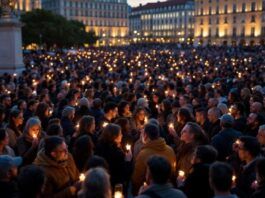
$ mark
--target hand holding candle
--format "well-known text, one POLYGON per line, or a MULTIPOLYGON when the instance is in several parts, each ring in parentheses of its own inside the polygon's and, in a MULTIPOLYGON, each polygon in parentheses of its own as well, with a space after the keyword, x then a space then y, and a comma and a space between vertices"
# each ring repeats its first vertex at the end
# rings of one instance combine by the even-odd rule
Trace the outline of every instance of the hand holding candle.
POLYGON ((129 151, 131 150, 131 145, 130 144, 126 144, 126 150, 129 151))
POLYGON ((79 177, 79 179, 82 183, 85 179, 86 178, 84 173, 81 173, 79 177))

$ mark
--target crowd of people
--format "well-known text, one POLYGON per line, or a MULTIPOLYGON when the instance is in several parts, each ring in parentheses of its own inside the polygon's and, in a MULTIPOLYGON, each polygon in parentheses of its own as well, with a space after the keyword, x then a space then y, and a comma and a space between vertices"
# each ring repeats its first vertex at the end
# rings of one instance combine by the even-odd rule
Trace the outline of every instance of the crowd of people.
POLYGON ((172 45, 137 45, 128 47, 92 48, 75 50, 43 51, 28 52, 24 54, 25 71, 20 74, 5 74, 1 76, 0 85, 0 197, 27 198, 53 197, 112 198, 130 197, 149 198, 193 198, 197 197, 212 198, 258 198, 265 197, 265 48, 261 46, 243 47, 211 46, 195 47, 172 45))

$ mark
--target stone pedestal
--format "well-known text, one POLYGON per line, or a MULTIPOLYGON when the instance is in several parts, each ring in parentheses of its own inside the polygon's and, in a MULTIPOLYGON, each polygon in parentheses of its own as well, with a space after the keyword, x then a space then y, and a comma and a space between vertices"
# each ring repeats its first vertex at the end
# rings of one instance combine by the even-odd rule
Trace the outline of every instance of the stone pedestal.
POLYGON ((22 48, 21 24, 17 18, 0 18, 0 74, 7 73, 13 74, 14 73, 21 73, 25 68, 23 63, 22 48))

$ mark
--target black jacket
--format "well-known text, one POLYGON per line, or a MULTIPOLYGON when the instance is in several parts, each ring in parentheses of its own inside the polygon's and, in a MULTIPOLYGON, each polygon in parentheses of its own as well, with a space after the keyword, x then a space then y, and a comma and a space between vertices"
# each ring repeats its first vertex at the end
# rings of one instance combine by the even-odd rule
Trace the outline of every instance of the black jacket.
POLYGON ((251 198, 264 198, 265 196, 265 183, 261 184, 260 185, 256 191, 252 194, 251 198))

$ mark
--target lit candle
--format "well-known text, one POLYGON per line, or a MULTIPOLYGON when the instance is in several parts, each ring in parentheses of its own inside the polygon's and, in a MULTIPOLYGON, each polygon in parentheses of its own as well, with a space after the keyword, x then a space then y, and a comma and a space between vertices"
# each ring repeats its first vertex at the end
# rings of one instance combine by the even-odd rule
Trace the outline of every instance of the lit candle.
POLYGON ((79 122, 76 126, 76 127, 78 130, 80 126, 79 122))
POLYGON ((173 129, 174 128, 174 124, 172 123, 171 123, 167 126, 169 126, 169 128, 173 129))
POLYGON ((85 179, 86 178, 84 173, 81 173, 79 177, 79 179, 82 183, 85 179))
POLYGON ((37 138, 37 134, 32 134, 33 139, 36 139, 37 138))
POLYGON ((157 104, 156 103, 156 108, 159 109, 159 105, 157 104))
POLYGON ((184 177, 185 176, 185 172, 181 170, 179 170, 178 174, 180 177, 184 177))
POLYGON ((107 122, 103 122, 103 125, 101 125, 105 128, 108 124, 107 122))
POLYGON ((148 119, 145 115, 145 117, 144 121, 146 125, 148 123, 148 119))
POLYGON ((126 150, 129 151, 131 150, 131 145, 130 144, 126 144, 126 150))
POLYGON ((114 198, 122 198, 123 196, 122 192, 120 191, 115 191, 114 196, 114 198))
POLYGON ((236 180, 236 176, 234 174, 232 177, 232 181, 235 182, 236 180))

